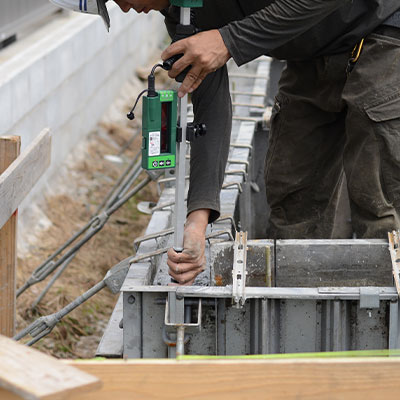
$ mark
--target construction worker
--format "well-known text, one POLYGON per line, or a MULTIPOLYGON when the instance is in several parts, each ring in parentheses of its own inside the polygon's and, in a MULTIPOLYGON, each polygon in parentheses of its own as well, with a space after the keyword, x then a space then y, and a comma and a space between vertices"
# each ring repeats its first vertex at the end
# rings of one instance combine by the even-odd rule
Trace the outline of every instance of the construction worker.
MULTIPOLYGON (((169 73, 172 79, 188 66, 192 66, 179 90, 179 97, 191 92, 196 121, 206 123, 208 134, 192 144, 188 214, 185 230, 184 253, 168 252, 170 275, 181 284, 191 284, 204 267, 204 240, 206 225, 219 217, 219 196, 229 149, 232 114, 226 63, 231 58, 240 66, 262 55, 268 55, 287 61, 273 110, 265 173, 268 203, 272 207, 267 238, 332 238, 339 191, 345 173, 350 201, 353 230, 358 238, 383 238, 392 230, 400 227, 400 4, 397 0, 204 0, 204 8, 194 9, 193 22, 203 32, 174 43, 162 53, 164 60, 175 54, 184 54, 169 73)), ((179 10, 169 6, 168 0, 114 0, 125 13, 132 8, 139 12, 159 10, 165 15, 168 32, 173 36, 179 10)))
MULTIPOLYGON (((400 14, 400 2, 395 0, 316 1, 312 0, 240 1, 206 1, 204 8, 195 11, 195 22, 204 32, 173 44, 161 55, 165 59, 180 52, 185 54, 170 73, 172 78, 189 65, 191 70, 180 89, 180 95, 192 92, 196 119, 207 124, 210 131, 200 142, 192 144, 191 177, 188 204, 190 226, 187 238, 192 249, 188 256, 169 251, 170 276, 181 283, 191 282, 201 268, 201 249, 192 245, 191 236, 199 243, 207 223, 218 217, 217 189, 222 182, 228 150, 230 103, 225 63, 231 56, 239 66, 264 54, 287 60, 287 67, 283 73, 273 112, 265 174, 267 197, 271 210, 268 238, 332 238, 339 189, 345 172, 349 192, 353 230, 358 238, 386 238, 388 231, 400 227, 400 14)), ((171 25, 174 17, 171 9, 166 21, 171 25)))

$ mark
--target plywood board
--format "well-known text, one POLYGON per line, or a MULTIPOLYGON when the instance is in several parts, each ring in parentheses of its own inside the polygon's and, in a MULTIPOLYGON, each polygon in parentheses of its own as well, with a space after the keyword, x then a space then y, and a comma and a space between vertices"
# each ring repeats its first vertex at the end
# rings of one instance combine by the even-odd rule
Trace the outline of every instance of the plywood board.
POLYGON ((264 360, 225 360, 183 361, 163 360, 68 362, 73 365, 102 379, 104 386, 100 391, 73 396, 72 400, 101 400, 116 399, 120 400, 161 399, 191 399, 195 400, 214 399, 222 400, 255 399, 301 399, 314 400, 334 399, 347 400, 383 399, 398 398, 400 391, 400 381, 398 377, 400 359, 392 358, 377 359, 373 358, 363 358, 359 359, 340 359, 264 360))
POLYGON ((95 377, 61 362, 56 359, 19 343, 0 335, 0 389, 4 389, 0 394, 0 398, 13 399, 12 394, 20 396, 25 399, 64 399, 68 396, 74 393, 79 393, 89 390, 99 388, 101 384, 100 380, 95 377), (6 396, 7 390, 11 394, 6 396))
POLYGON ((4 225, 40 177, 50 164, 51 144, 51 137, 49 129, 45 129, 40 133, 26 149, 7 169, 4 173, 0 175, 0 228, 4 225))

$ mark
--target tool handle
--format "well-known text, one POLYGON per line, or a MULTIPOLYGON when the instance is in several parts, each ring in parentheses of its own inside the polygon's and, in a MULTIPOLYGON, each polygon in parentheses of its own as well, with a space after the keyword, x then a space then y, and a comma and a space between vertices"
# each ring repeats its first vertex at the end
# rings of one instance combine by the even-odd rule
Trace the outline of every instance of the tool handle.
MULTIPOLYGON (((176 32, 174 37, 172 43, 174 43, 178 41, 189 37, 201 31, 192 24, 186 25, 178 24, 176 28, 176 32)), ((182 52, 181 54, 177 54, 171 57, 163 62, 163 69, 170 71, 172 68, 174 63, 180 59, 183 55, 182 52)), ((183 70, 175 79, 179 83, 183 82, 183 81, 191 67, 189 66, 183 70)))
MULTIPOLYGON (((184 54, 176 54, 163 62, 163 67, 166 71, 170 71, 172 68, 174 63, 180 59, 183 55, 184 54)), ((179 74, 175 79, 177 82, 182 83, 190 69, 191 69, 191 66, 189 66, 179 74)))

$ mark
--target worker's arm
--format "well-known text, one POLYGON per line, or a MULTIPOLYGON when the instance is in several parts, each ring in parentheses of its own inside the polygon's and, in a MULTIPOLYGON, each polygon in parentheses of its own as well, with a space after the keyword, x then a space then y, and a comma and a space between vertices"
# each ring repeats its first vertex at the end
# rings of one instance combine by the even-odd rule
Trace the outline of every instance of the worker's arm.
MULTIPOLYGON (((227 68, 223 67, 208 75, 192 96, 192 101, 195 118, 194 123, 204 123, 207 128, 207 134, 191 143, 190 176, 190 182, 187 202, 188 206, 188 214, 184 234, 184 252, 178 255, 171 248, 168 254, 168 263, 170 267, 170 274, 180 283, 192 283, 194 279, 204 268, 204 261, 205 235, 207 224, 212 222, 220 216, 220 191, 223 183, 226 164, 228 156, 232 121, 232 111, 227 68), (185 275, 177 274, 174 268, 179 262, 184 265, 183 270, 185 275)), ((174 14, 174 8, 164 12, 169 35, 173 36, 175 26, 179 19, 179 15, 174 14)))
POLYGON ((270 5, 239 21, 232 22, 218 30, 212 30, 200 33, 191 37, 174 43, 162 53, 162 58, 167 59, 173 55, 183 53, 183 57, 175 63, 169 74, 174 78, 188 66, 192 66, 191 71, 187 76, 180 89, 180 96, 193 91, 198 87, 207 74, 221 67, 232 56, 237 64, 241 65, 254 59, 264 54, 269 54, 302 34, 321 21, 340 7, 353 0, 277 0, 270 5))

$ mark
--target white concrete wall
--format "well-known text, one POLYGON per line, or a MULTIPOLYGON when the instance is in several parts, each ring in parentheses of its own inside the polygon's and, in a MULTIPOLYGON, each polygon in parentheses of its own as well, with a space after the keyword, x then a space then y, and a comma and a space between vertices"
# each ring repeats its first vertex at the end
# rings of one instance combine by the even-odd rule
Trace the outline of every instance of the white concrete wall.
POLYGON ((50 127, 53 135, 52 150, 52 162, 50 167, 21 206, 20 212, 42 191, 46 183, 56 174, 57 170, 77 142, 93 129, 103 113, 117 95, 120 88, 136 67, 147 63, 149 57, 165 36, 161 14, 155 12, 145 15, 139 15, 132 11, 127 14, 122 13, 116 5, 110 2, 109 9, 111 20, 111 29, 108 34, 101 17, 72 13, 55 18, 35 33, 35 40, 28 40, 26 45, 17 44, 22 48, 5 60, 0 51, 0 135, 20 135, 22 139, 22 151, 44 127, 50 127))

